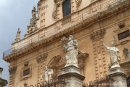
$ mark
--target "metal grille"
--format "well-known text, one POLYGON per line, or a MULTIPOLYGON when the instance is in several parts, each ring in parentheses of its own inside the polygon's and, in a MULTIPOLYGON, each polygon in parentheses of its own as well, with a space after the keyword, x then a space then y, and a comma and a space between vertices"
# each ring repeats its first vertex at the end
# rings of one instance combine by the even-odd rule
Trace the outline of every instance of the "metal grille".
POLYGON ((121 40, 125 38, 130 36, 130 31, 128 30, 123 32, 119 34, 118 35, 118 39, 121 40))
POLYGON ((65 0, 62 5, 63 13, 63 17, 64 17, 70 14, 71 12, 71 5, 70 0, 65 0))

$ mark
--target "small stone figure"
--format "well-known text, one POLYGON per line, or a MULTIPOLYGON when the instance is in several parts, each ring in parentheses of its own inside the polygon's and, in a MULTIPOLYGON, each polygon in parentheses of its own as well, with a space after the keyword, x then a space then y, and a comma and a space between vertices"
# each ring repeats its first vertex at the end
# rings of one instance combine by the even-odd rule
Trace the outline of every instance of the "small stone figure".
POLYGON ((46 65, 45 68, 46 70, 43 76, 43 79, 47 82, 48 82, 52 79, 53 69, 48 69, 48 67, 46 65))
POLYGON ((119 50, 114 46, 114 42, 112 42, 111 45, 111 47, 107 47, 103 42, 103 44, 108 51, 110 55, 110 68, 119 67, 120 67, 119 62, 120 62, 120 58, 118 56, 119 50))
POLYGON ((19 27, 16 35, 15 43, 16 42, 20 41, 20 34, 21 32, 19 27))
POLYGON ((66 56, 65 54, 66 63, 65 67, 68 66, 73 65, 77 67, 78 67, 78 58, 77 60, 78 52, 78 44, 77 40, 73 40, 73 36, 71 35, 70 34, 69 38, 63 37, 61 40, 63 44, 64 50, 65 48, 66 56))
POLYGON ((33 7, 32 14, 32 18, 36 18, 36 7, 33 7))

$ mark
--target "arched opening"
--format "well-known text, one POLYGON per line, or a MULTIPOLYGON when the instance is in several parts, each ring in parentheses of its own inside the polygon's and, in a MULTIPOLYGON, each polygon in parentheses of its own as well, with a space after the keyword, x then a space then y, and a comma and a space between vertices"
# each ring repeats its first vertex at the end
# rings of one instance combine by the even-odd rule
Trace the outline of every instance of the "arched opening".
POLYGON ((71 1, 69 0, 65 0, 62 5, 63 14, 63 18, 64 17, 68 15, 71 14, 71 1))

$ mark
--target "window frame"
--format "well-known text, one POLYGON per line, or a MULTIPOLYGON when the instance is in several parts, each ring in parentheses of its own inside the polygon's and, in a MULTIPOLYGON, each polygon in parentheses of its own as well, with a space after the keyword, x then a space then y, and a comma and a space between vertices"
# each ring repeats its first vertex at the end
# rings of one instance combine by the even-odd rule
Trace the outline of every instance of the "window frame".
POLYGON ((127 41, 130 41, 130 36, 124 38, 119 40, 118 35, 128 30, 129 30, 130 33, 130 24, 129 26, 119 29, 115 31, 114 32, 115 44, 115 45, 119 45, 127 43, 127 41))
POLYGON ((21 80, 27 79, 32 76, 32 69, 30 64, 29 66, 23 67, 21 70, 21 80), (23 72, 26 70, 28 70, 29 68, 30 72, 30 73, 26 75, 25 76, 23 72))
POLYGON ((63 0, 61 6, 62 4, 62 16, 63 18, 68 16, 72 13, 71 9, 72 11, 71 4, 72 6, 71 0, 70 1, 70 13, 69 14, 64 16, 64 14, 63 5, 66 0, 63 0))

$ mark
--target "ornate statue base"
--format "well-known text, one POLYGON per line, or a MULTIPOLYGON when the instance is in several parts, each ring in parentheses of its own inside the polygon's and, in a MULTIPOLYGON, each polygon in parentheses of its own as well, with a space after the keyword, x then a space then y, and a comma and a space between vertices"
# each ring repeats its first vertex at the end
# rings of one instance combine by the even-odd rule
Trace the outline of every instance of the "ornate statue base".
POLYGON ((62 70, 62 74, 57 78, 61 79, 59 78, 64 78, 66 83, 64 87, 82 87, 82 81, 86 78, 80 74, 80 69, 77 67, 73 65, 71 65, 66 67, 65 67, 60 70, 62 70))
POLYGON ((111 79, 109 82, 110 83, 110 87, 127 87, 126 80, 127 77, 126 76, 124 73, 124 70, 119 66, 117 67, 113 67, 109 69, 109 75, 111 79))

